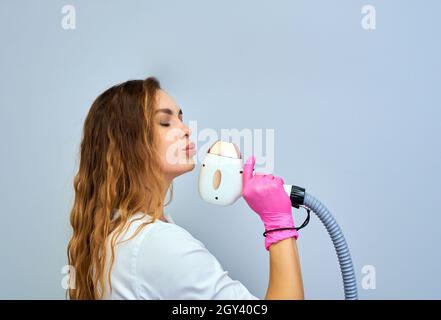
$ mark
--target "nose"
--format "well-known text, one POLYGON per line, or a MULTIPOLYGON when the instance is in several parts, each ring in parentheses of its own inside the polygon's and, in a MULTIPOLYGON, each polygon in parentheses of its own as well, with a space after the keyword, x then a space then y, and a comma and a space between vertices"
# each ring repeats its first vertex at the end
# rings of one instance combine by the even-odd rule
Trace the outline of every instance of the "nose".
POLYGON ((184 136, 185 137, 189 138, 192 132, 190 128, 187 125, 183 124, 183 128, 184 136))

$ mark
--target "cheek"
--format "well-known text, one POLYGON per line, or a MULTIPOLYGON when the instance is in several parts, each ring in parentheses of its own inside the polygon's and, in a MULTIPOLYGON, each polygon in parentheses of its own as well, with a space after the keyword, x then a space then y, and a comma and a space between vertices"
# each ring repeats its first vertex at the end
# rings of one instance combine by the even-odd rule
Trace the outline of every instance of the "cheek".
POLYGON ((165 131, 158 134, 159 142, 158 140, 160 154, 161 156, 163 165, 165 169, 170 168, 176 165, 183 153, 179 151, 179 145, 176 141, 169 138, 166 131, 165 131))
POLYGON ((165 151, 167 148, 167 142, 165 138, 165 134, 164 133, 160 133, 158 136, 158 150, 160 150, 161 155, 165 153, 165 151))
POLYGON ((165 164, 169 165, 173 165, 176 160, 177 156, 179 155, 178 150, 175 143, 172 141, 165 141, 163 142, 162 153, 163 158, 167 163, 165 164))

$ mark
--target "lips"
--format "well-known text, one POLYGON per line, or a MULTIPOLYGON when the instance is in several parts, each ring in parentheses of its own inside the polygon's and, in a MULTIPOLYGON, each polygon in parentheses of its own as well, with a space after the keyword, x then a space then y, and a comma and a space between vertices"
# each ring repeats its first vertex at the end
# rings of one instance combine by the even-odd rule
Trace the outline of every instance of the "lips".
POLYGON ((195 144, 192 142, 188 144, 187 145, 184 149, 186 151, 195 149, 195 144))

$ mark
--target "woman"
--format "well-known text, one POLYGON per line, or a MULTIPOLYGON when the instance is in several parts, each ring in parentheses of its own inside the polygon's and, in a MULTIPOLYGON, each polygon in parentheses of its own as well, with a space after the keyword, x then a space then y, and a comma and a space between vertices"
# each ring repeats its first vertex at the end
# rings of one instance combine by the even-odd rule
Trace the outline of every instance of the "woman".
MULTIPOLYGON (((162 208, 168 204, 164 202, 168 189, 173 194, 172 182, 175 178, 194 169, 195 149, 189 138, 191 133, 183 121, 183 112, 169 95, 161 89, 158 81, 151 77, 144 80, 133 80, 111 87, 100 95, 92 105, 85 121, 81 145, 79 170, 74 179, 75 198, 70 218, 73 234, 68 245, 68 261, 75 271, 74 284, 68 291, 70 299, 258 299, 239 281, 231 279, 216 259, 199 240, 195 239, 189 232, 174 223, 173 219, 162 208)), ((303 299, 303 287, 296 244, 297 232, 293 229, 269 232, 265 240, 265 246, 270 254, 270 277, 266 299, 303 299)), ((271 175, 253 175, 254 157, 250 157, 243 169, 243 196, 252 209, 260 215, 267 231, 276 227, 294 227, 289 199, 283 190, 283 180, 271 175)))

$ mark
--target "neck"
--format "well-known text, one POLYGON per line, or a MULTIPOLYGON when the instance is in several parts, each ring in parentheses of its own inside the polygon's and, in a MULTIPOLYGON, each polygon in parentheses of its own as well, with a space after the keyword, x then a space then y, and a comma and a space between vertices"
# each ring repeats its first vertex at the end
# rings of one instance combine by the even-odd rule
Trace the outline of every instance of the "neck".
POLYGON ((173 181, 174 177, 165 175, 164 177, 164 181, 166 189, 167 190, 169 189, 171 184, 173 181))

